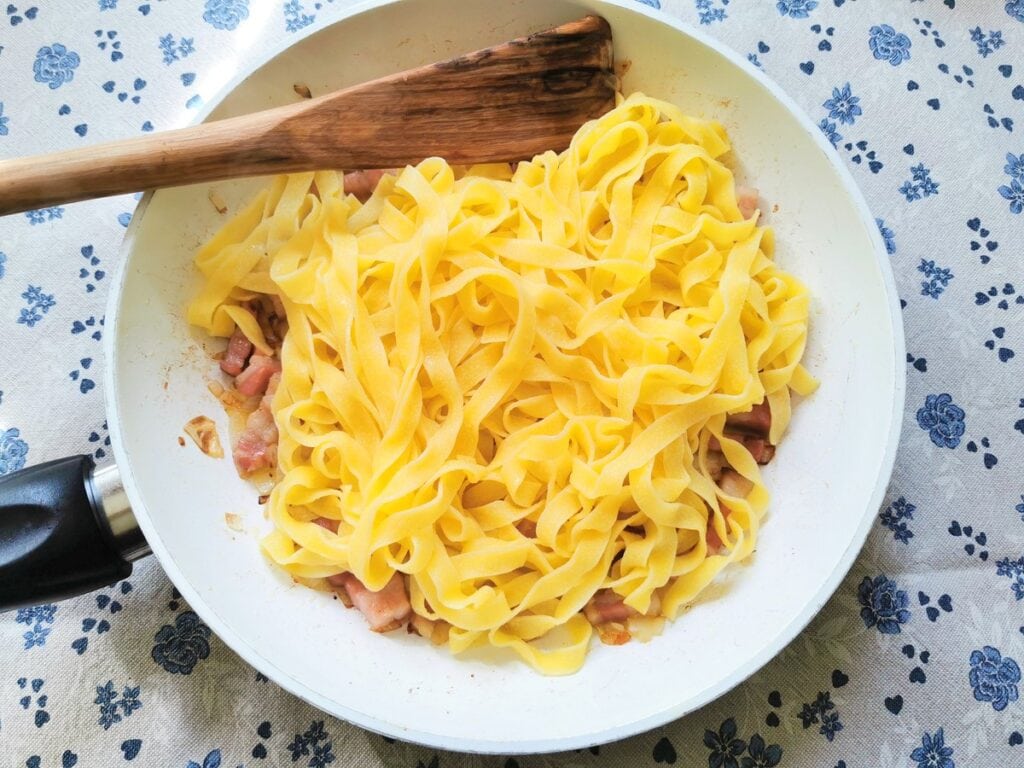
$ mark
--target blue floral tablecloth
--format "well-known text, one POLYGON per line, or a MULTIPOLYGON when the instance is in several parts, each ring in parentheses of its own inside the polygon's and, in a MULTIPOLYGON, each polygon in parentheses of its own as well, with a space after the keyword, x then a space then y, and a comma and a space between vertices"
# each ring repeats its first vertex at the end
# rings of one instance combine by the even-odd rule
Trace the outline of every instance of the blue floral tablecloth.
MULTIPOLYGON (((131 578, 84 598, 0 615, 0 767, 143 766, 394 766, 403 768, 704 765, 714 768, 940 768, 1024 765, 1024 701, 1020 700, 1024 639, 1024 322, 1024 0, 663 0, 662 9, 717 36, 783 85, 810 114, 850 167, 874 211, 895 270, 907 329, 909 386, 903 439, 895 475, 864 552, 826 609, 797 640, 753 679, 705 709, 669 726, 613 745, 554 756, 480 759, 387 741, 325 716, 277 688, 231 653, 183 602, 154 561, 140 562, 131 578)), ((8 158, 180 126, 224 78, 280 39, 333 21, 348 3, 338 0, 13 0, 0 6, 0 157, 8 158)), ((100 381, 104 299, 135 200, 129 197, 40 210, 0 220, 0 474, 69 453, 89 452, 102 462, 110 454, 100 381)))

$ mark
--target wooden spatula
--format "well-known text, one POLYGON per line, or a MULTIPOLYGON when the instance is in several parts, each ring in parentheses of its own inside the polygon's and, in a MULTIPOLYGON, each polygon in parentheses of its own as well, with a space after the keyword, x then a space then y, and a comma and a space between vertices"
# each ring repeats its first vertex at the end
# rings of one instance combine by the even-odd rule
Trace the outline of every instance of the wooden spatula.
POLYGON ((150 136, 81 149, 0 162, 0 215, 56 204, 162 187, 249 176, 324 169, 347 170, 400 167, 437 154, 456 164, 526 159, 548 149, 563 150, 582 123, 614 107, 615 85, 610 27, 601 17, 589 17, 443 62, 403 72, 296 104, 150 136))

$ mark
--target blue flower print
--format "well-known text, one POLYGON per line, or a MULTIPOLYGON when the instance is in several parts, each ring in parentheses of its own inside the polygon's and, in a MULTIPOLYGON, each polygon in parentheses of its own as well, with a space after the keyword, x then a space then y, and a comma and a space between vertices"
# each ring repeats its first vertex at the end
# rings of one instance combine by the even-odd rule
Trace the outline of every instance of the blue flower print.
POLYGON ((829 117, 836 120, 841 124, 854 124, 856 117, 864 114, 859 104, 860 98, 852 95, 850 82, 846 82, 842 89, 833 88, 832 97, 823 103, 823 107, 829 110, 829 117))
POLYGON ((248 18, 249 14, 248 6, 250 0, 206 0, 203 20, 216 28, 230 31, 236 29, 241 22, 248 18))
POLYGON ((130 716, 136 710, 142 708, 142 703, 139 699, 140 693, 140 686, 133 687, 125 686, 121 696, 120 705, 125 716, 130 716))
POLYGON ((875 59, 888 61, 891 65, 896 66, 910 58, 911 39, 902 33, 897 33, 893 27, 887 24, 882 25, 874 26, 869 30, 869 46, 875 59))
POLYGON ((9 131, 8 125, 9 117, 3 115, 3 110, 4 106, 3 102, 0 102, 0 136, 4 136, 8 135, 9 131))
MULTIPOLYGON (((724 21, 727 17, 726 10, 722 7, 715 7, 712 0, 694 0, 695 9, 697 10, 700 24, 705 25, 709 25, 717 21, 724 21)), ((728 4, 727 0, 724 0, 723 5, 728 4)))
POLYGON ((143 705, 139 698, 140 687, 125 686, 119 700, 117 691, 112 680, 108 680, 106 684, 95 688, 97 695, 93 702, 99 706, 100 716, 97 722, 106 730, 117 723, 122 722, 123 718, 130 717, 136 710, 141 709, 143 705))
POLYGON ((21 310, 17 322, 33 328, 56 304, 54 296, 43 292, 41 287, 29 285, 21 295, 28 305, 21 310))
POLYGON ((0 476, 20 469, 24 466, 29 446, 24 440, 20 439, 20 431, 16 428, 9 428, 0 433, 0 476))
POLYGON ((117 0, 98 0, 99 11, 102 11, 116 9, 117 5, 117 0))
POLYGON ((186 58, 196 51, 194 38, 181 37, 176 39, 173 34, 169 33, 160 37, 158 41, 158 46, 163 56, 163 64, 169 65, 176 61, 186 58))
POLYGON ((979 26, 970 31, 970 40, 976 44, 978 52, 983 58, 986 58, 992 53, 1005 45, 1006 41, 1003 39, 1001 31, 990 31, 987 35, 979 26))
POLYGON ((990 646, 986 646, 981 650, 974 650, 970 657, 969 683, 974 688, 974 699, 983 702, 990 702, 994 710, 1003 711, 1009 703, 1017 701, 1019 697, 1018 684, 1021 679, 1021 671, 1017 663, 1009 657, 1003 657, 998 650, 990 646))
POLYGON ((283 9, 286 25, 286 32, 295 32, 315 22, 315 14, 310 14, 305 12, 305 8, 300 0, 288 0, 283 9))
POLYGON ((782 748, 777 744, 766 745, 764 739, 758 734, 754 734, 750 739, 748 747, 748 755, 741 757, 740 768, 774 768, 779 765, 783 752, 782 748))
POLYGON ((117 693, 114 688, 113 681, 111 680, 104 686, 99 686, 96 688, 97 696, 93 703, 95 703, 102 706, 111 704, 117 699, 117 693))
POLYGON ((55 306, 56 302, 52 294, 45 294, 41 287, 29 285, 21 296, 28 304, 40 310, 45 313, 55 306))
POLYGON ((737 757, 747 749, 746 741, 736 738, 737 732, 736 724, 733 718, 729 718, 722 723, 717 733, 710 730, 704 730, 703 743, 710 751, 708 758, 709 768, 739 768, 737 757))
POLYGON ((16 615, 16 622, 28 625, 34 622, 41 623, 53 623, 57 612, 58 608, 55 604, 43 604, 41 605, 18 609, 16 615))
POLYGON ((211 631, 193 611, 185 611, 176 617, 174 626, 164 624, 154 637, 155 644, 151 653, 153 660, 167 671, 173 674, 190 675, 198 661, 205 659, 210 655, 209 639, 211 631))
POLYGON ((906 520, 913 520, 913 513, 917 509, 915 505, 906 501, 901 495, 880 514, 881 525, 893 532, 895 540, 907 544, 914 535, 908 526, 906 520))
POLYGON ((810 12, 818 6, 817 0, 777 0, 776 6, 779 12, 783 16, 788 16, 794 18, 807 18, 810 12))
POLYGON ((866 576, 858 588, 858 601, 862 607, 860 614, 867 628, 876 627, 881 634, 900 634, 901 625, 909 621, 911 615, 908 609, 909 599, 906 592, 898 589, 896 583, 883 574, 878 576, 873 580, 866 576))
POLYGON ((25 215, 29 222, 33 226, 62 218, 64 210, 61 206, 54 206, 45 208, 27 211, 25 215))
POLYGON ((1024 22, 1024 0, 1007 0, 1005 7, 1005 12, 1017 21, 1024 22))
POLYGON ((954 751, 952 747, 945 746, 943 729, 939 728, 933 736, 926 732, 922 738, 922 746, 913 750, 910 757, 918 764, 918 768, 955 768, 955 763, 951 758, 954 751))
POLYGON ((922 163, 920 163, 910 168, 912 179, 916 182, 922 182, 927 181, 930 177, 930 170, 922 163))
POLYGON ((825 736, 828 741, 833 741, 837 733, 842 730, 844 726, 840 721, 838 712, 827 712, 822 714, 821 719, 821 725, 819 729, 819 733, 825 736))
MULTIPOLYGON (((1005 577, 1011 580, 1011 589, 1017 601, 1024 600, 1024 555, 1016 560, 1011 560, 1009 557, 998 560, 996 570, 997 576, 1005 577)), ((1024 504, 1018 506, 1024 509, 1024 504)))
POLYGON ((291 743, 287 747, 291 754, 293 762, 297 762, 300 757, 307 756, 309 753, 309 749, 308 744, 301 734, 297 734, 291 743))
POLYGON ((832 122, 827 119, 822 119, 818 126, 834 148, 843 139, 842 135, 838 133, 836 123, 832 122))
POLYGON ((936 395, 927 395, 924 406, 916 412, 917 422, 922 429, 928 431, 930 439, 937 447, 957 448, 965 431, 965 414, 963 410, 952 402, 951 396, 946 393, 936 395))
POLYGON ((46 604, 27 608, 19 609, 16 614, 15 621, 30 627, 22 636, 25 642, 24 649, 28 650, 32 648, 45 646, 47 638, 52 629, 43 625, 53 623, 57 610, 57 606, 53 604, 46 604))
POLYGON ((922 288, 922 295, 930 296, 932 298, 938 298, 944 291, 951 281, 955 276, 949 268, 938 267, 933 260, 928 260, 922 259, 918 269, 928 279, 921 282, 922 288))
POLYGON ((1024 182, 1024 153, 1018 156, 1008 152, 1006 156, 1007 163, 1004 167, 1004 173, 1011 177, 1012 180, 1024 182))
POLYGON ((899 189, 899 192, 904 195, 907 201, 910 202, 921 199, 921 194, 918 186, 907 180, 899 189))
POLYGON ((879 218, 876 218, 876 224, 884 242, 887 254, 892 255, 896 253, 895 236, 893 231, 887 227, 885 221, 879 218))
POLYGON ((801 710, 798 714, 804 729, 809 728, 810 726, 819 722, 819 713, 818 709, 815 705, 808 703, 804 703, 801 710))
POLYGON ((50 89, 56 89, 73 79, 75 69, 80 65, 80 58, 78 54, 68 50, 63 44, 55 43, 51 46, 43 46, 38 51, 33 66, 36 82, 47 84, 50 89))
POLYGON ((811 705, 815 711, 819 713, 823 716, 831 710, 835 710, 835 705, 831 698, 831 692, 821 692, 819 691, 816 696, 814 701, 811 705))
POLYGON ((309 728, 301 734, 296 734, 293 740, 287 747, 291 754, 292 762, 297 762, 300 758, 310 756, 307 765, 311 768, 324 768, 335 761, 336 757, 333 753, 333 745, 327 732, 324 727, 324 721, 313 721, 309 728))
POLYGON ((905 181, 898 191, 910 202, 938 194, 940 184, 932 179, 931 170, 921 162, 915 166, 910 166, 911 180, 905 181))
POLYGON ((186 768, 220 768, 222 761, 221 749, 215 749, 206 755, 201 765, 194 761, 189 761, 186 768))
POLYGON ((1020 498, 1021 498, 1021 502, 1015 506, 1015 511, 1020 515, 1022 523, 1024 520, 1024 494, 1022 494, 1020 498))
POLYGON ((999 194, 1005 199, 1009 201, 1009 205, 1010 211, 1014 214, 1021 214, 1024 210, 1024 186, 1014 178, 1007 187, 1007 185, 1000 186, 998 189, 999 194))
POLYGON ((661 5, 660 0, 638 0, 638 2, 642 4, 656 9, 660 9, 661 5))
POLYGON ((107 731, 114 724, 122 721, 122 718, 118 711, 117 699, 118 695, 115 689, 112 681, 108 681, 105 686, 97 686, 96 691, 97 695, 93 702, 99 706, 100 712, 100 716, 97 722, 107 731))

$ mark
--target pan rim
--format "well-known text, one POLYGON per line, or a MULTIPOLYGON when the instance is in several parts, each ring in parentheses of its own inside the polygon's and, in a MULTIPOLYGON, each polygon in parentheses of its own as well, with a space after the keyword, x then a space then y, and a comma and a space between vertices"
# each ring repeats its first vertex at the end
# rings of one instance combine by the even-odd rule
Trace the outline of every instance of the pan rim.
MULTIPOLYGON (((864 515, 833 571, 797 616, 732 673, 715 684, 660 712, 595 732, 577 733, 555 738, 504 740, 452 737, 400 727, 328 699, 288 675, 215 612, 179 568, 147 512, 142 494, 136 485, 122 437, 123 425, 117 406, 119 402, 117 332, 104 334, 106 408, 113 452, 135 515, 161 567, 191 606, 229 648, 284 689, 322 711, 374 732, 435 748, 482 754, 536 754, 583 748, 621 739, 656 728, 711 703, 757 672, 800 633, 829 600, 860 554, 892 473, 901 432, 906 383, 904 332, 893 273, 873 216, 851 174, 811 120, 781 87, 727 46, 686 23, 646 5, 628 0, 591 0, 594 4, 611 6, 652 19, 714 51, 752 78, 797 121, 828 159, 837 180, 859 214, 874 247, 874 258, 886 293, 895 359, 890 426, 871 496, 864 515)), ((281 54, 316 33, 402 0, 365 0, 350 7, 331 24, 304 30, 262 53, 225 82, 188 124, 200 123, 250 75, 281 54)), ((153 198, 152 190, 144 194, 123 237, 119 270, 107 301, 107 315, 116 327, 122 301, 124 284, 139 227, 153 198)))

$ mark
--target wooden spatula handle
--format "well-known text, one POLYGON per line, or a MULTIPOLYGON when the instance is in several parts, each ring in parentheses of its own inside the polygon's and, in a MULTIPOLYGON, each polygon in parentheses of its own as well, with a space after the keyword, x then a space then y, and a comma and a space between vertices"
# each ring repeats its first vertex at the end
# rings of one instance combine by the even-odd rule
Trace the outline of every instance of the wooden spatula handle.
POLYGON ((550 149, 563 149, 584 121, 602 114, 616 102, 610 27, 603 18, 588 16, 536 34, 286 106, 198 126, 90 148, 0 162, 0 215, 61 203, 161 187, 268 174, 327 169, 347 170, 400 167, 437 154, 456 164, 520 160, 550 149))
MULTIPOLYGON (((280 152, 280 144, 274 141, 274 131, 280 123, 279 109, 263 113, 220 121, 195 127, 163 132, 139 138, 4 162, 0 176, 0 215, 98 197, 135 192, 139 190, 296 170, 305 163, 293 146, 289 152, 280 152)), ((283 108, 289 115, 291 108, 283 108)))

